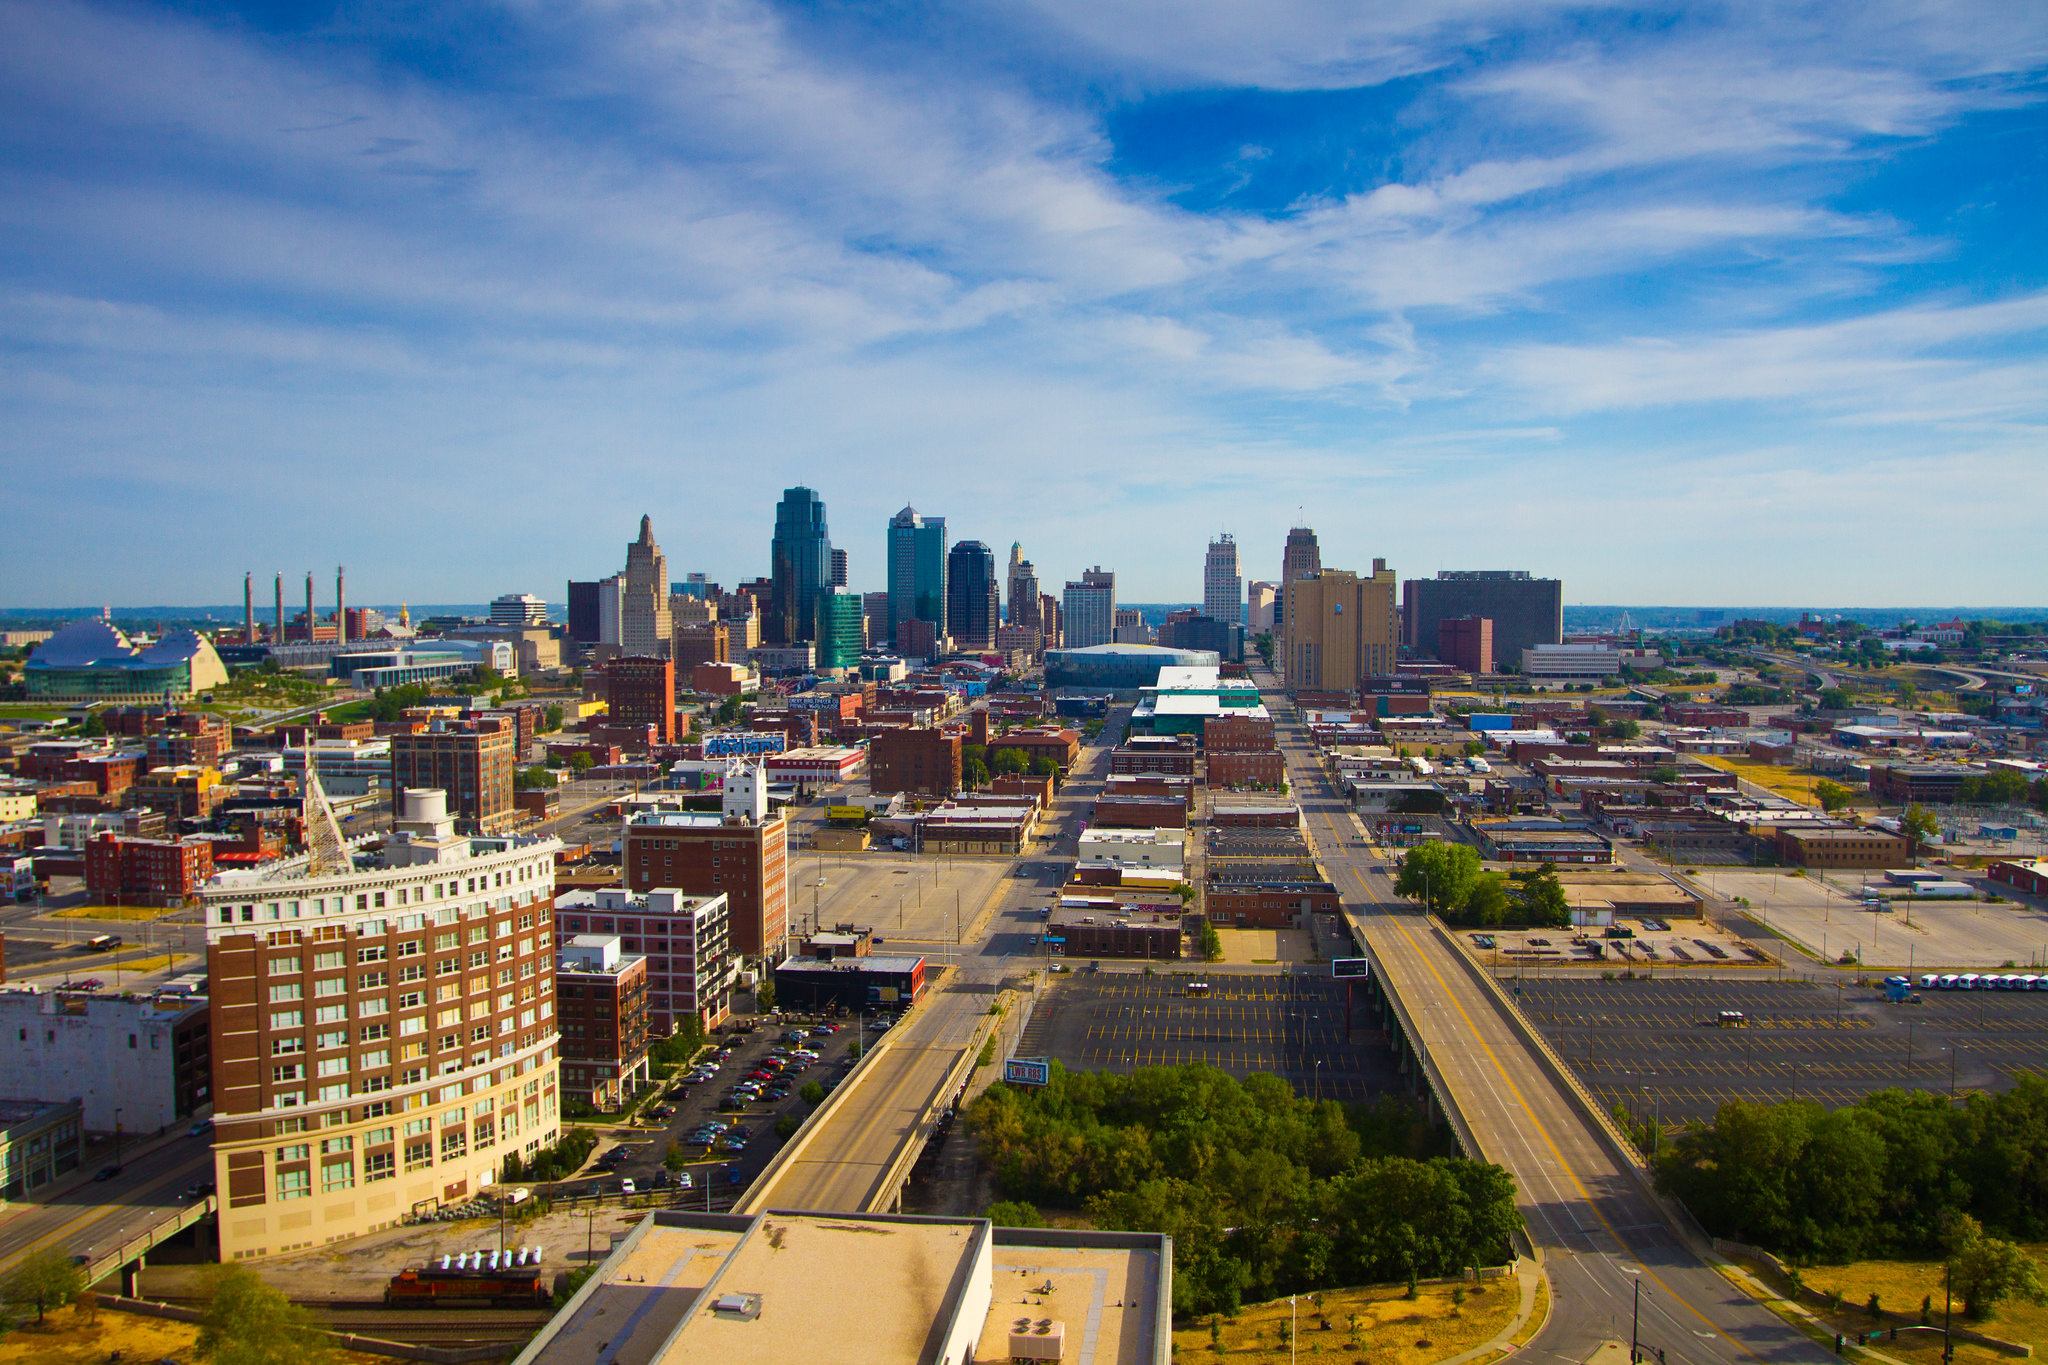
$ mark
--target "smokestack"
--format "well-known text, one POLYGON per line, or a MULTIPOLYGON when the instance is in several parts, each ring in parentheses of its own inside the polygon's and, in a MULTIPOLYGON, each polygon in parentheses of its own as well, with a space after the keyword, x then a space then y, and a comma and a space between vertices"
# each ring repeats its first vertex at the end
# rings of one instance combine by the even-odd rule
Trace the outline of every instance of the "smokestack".
POLYGON ((275 633, 273 637, 273 644, 280 645, 284 642, 284 609, 281 571, 276 574, 275 591, 275 633))
POLYGON ((313 573, 309 569, 305 576, 306 630, 306 642, 310 644, 315 642, 314 624, 315 620, 314 579, 313 573))
POLYGON ((255 644, 253 621, 253 573, 245 571, 245 619, 244 644, 255 644))
POLYGON ((337 565, 337 643, 344 646, 348 640, 345 599, 345 566, 337 565))

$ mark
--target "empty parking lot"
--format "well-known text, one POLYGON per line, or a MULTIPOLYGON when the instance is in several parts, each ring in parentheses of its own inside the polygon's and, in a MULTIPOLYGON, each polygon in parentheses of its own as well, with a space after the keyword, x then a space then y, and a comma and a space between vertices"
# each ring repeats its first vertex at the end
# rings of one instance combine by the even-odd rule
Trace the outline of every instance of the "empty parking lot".
POLYGON ((1887 1087, 1935 1090, 1956 1092, 2007 1088, 2017 1072, 2048 1069, 2048 993, 1922 992, 1919 1003, 1889 1003, 1870 987, 1846 976, 1836 981, 1672 980, 1525 980, 1518 982, 1521 1006, 1604 1105, 1621 1101, 1672 1126, 1694 1118, 1707 1119, 1726 1101, 1773 1102, 1801 1096, 1834 1107, 1887 1087), (1725 1028, 1715 1023, 1722 1011, 1741 1011, 1745 1025, 1725 1028))
POLYGON ((1015 1052, 1021 1056, 1048 1055, 1070 1069, 1127 1072, 1139 1067, 1206 1063, 1240 1078, 1260 1071, 1281 1076, 1307 1096, 1352 1101, 1403 1088, 1386 1041, 1360 990, 1349 1042, 1345 1038, 1344 984, 1326 976, 1211 973, 1209 996, 1186 995, 1187 974, 1150 976, 1127 970, 1106 970, 1059 978, 1042 995, 1015 1052))

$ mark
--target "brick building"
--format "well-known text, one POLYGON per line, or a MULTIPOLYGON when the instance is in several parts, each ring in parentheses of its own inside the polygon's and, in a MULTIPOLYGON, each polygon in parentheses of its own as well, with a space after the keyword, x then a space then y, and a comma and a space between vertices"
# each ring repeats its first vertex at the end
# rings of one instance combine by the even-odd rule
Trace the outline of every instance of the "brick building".
POLYGON ((990 758, 1003 749, 1014 749, 1023 753, 1029 762, 1042 757, 1051 759, 1063 772, 1070 770, 1079 755, 1080 735, 1078 731, 1063 728, 1036 727, 995 735, 986 741, 987 751, 990 758))
POLYGON ((1309 914, 1339 914, 1340 904, 1337 890, 1331 883, 1312 881, 1260 880, 1244 877, 1222 882, 1212 877, 1204 890, 1204 911, 1211 923, 1223 927, 1296 928, 1306 925, 1309 914))
POLYGON ((556 970, 557 1024, 560 1032, 561 1078, 564 1093, 599 1110, 614 1110, 650 1077, 648 998, 648 962, 644 956, 623 953, 618 935, 583 934, 571 937, 558 956, 556 970))
POLYGON ((1094 957, 1137 958, 1151 960, 1179 960, 1183 955, 1184 941, 1181 912, 1177 907, 1169 909, 1139 909, 1113 913, 1095 909, 1056 909, 1046 926, 1047 940, 1063 940, 1055 945, 1066 958, 1094 957))
POLYGON ((676 624, 673 640, 673 659, 680 676, 694 678, 694 671, 701 663, 724 664, 731 660, 731 626, 722 621, 676 624))
POLYGON ((1494 645, 1494 623, 1490 617, 1474 616, 1457 618, 1447 618, 1440 621, 1437 636, 1437 659, 1464 671, 1475 674, 1491 674, 1495 672, 1494 645))
POLYGON ((692 1014, 707 1033, 727 1019, 738 966, 731 944, 728 896, 722 894, 695 897, 669 887, 636 894, 619 886, 566 892, 557 898, 556 931, 559 946, 580 934, 619 934, 623 951, 644 956, 648 964, 648 1011, 650 1032, 665 1037, 692 1014))
POLYGON ((1168 797, 1105 796, 1095 802, 1092 815, 1092 825, 1122 828, 1186 828, 1188 823, 1188 808, 1185 802, 1168 797))
POLYGON ((1276 789, 1286 780, 1285 756, 1274 750, 1263 752, 1234 752, 1212 753, 1205 762, 1207 783, 1213 788, 1251 788, 1276 789))
POLYGON ((1774 834, 1779 855, 1787 861, 1800 866, 1845 869, 1909 868, 1914 864, 1905 838, 1874 829, 1812 829, 1780 828, 1774 834))
POLYGON ((1273 721, 1267 716, 1213 716, 1206 719, 1203 726, 1203 747, 1210 754, 1221 752, 1257 752, 1274 750, 1276 746, 1273 721))
POLYGON ((1952 803, 1956 801, 1963 779, 1974 775, 1971 769, 1958 765, 1932 764, 1916 765, 1893 764, 1872 766, 1869 773, 1869 791, 1882 802, 1894 804, 1923 803, 1952 803))
POLYGON ((670 887, 696 896, 727 896, 731 938, 734 951, 747 957, 780 957, 788 937, 789 892, 788 827, 784 817, 767 813, 766 776, 759 768, 738 764, 726 774, 721 812, 650 812, 637 816, 625 827, 624 871, 627 888, 637 894, 670 887))
POLYGON ((409 790, 439 790, 447 793, 449 812, 462 826, 489 834, 519 818, 513 799, 516 729, 509 719, 487 718, 474 721, 436 721, 424 733, 391 736, 393 812, 403 809, 404 795, 409 790))
POLYGON ((213 841, 204 838, 160 839, 129 838, 104 830, 88 840, 85 849, 85 876, 88 893, 96 899, 116 903, 179 906, 195 895, 213 872, 213 841))
POLYGON ((1125 744, 1112 751, 1109 771, 1113 774, 1140 774, 1155 773, 1191 777, 1196 774, 1198 753, 1191 740, 1175 737, 1134 736, 1125 744))
POLYGON ((880 732, 872 739, 869 750, 869 786, 876 795, 907 793, 944 798, 961 789, 962 740, 959 734, 931 728, 904 728, 880 732))

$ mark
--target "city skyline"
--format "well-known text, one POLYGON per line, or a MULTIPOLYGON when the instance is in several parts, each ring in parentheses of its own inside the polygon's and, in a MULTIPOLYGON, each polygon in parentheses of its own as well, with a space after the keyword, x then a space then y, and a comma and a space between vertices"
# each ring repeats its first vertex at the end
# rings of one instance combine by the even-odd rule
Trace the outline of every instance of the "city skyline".
POLYGON ((1224 512, 1256 577, 1297 515, 1319 523, 1331 565, 1356 569, 1383 555, 1406 576, 1471 565, 1459 529, 1484 520, 1488 563, 1531 566, 1587 600, 1880 604, 2048 599, 2048 563, 2015 551, 2047 530, 2048 277, 2038 233, 2048 15, 2030 7, 1678 12, 1647 23, 1621 10, 1190 8, 1165 24, 1143 3, 870 13, 770 5, 507 12, 486 25, 436 11, 51 3, 2 6, 8 250, 0 255, 0 408, 14 522, 0 546, 1 606, 211 598, 248 568, 349 562, 364 600, 489 598, 597 573, 627 517, 651 513, 679 559, 727 580, 756 576, 777 491, 817 486, 845 528, 857 585, 876 586, 886 517, 906 500, 943 509, 956 537, 1029 542, 1046 583, 1111 560, 1132 598, 1188 599, 1204 533, 1224 512), (1999 506, 1998 535, 1944 535, 1939 559, 1869 552, 1903 510, 1948 524, 1999 506), (899 473, 890 495, 834 478, 835 466, 899 473), (405 494, 437 497, 431 560, 405 494), (164 525, 200 527, 166 556, 164 525))

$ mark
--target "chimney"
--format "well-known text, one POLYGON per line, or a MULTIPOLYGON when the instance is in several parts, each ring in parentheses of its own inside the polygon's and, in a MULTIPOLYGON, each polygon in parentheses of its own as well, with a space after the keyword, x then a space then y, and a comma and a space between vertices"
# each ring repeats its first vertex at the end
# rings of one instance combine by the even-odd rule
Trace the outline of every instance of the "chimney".
POLYGON ((314 579, 313 572, 308 570, 305 577, 306 627, 306 641, 309 645, 315 642, 314 620, 315 622, 314 579))
POLYGON ((337 645, 346 645, 348 638, 345 599, 345 566, 337 565, 337 645))
POLYGON ((276 576, 275 589, 275 633, 273 637, 273 645, 281 645, 284 640, 284 611, 282 587, 282 575, 279 571, 276 576))
POLYGON ((255 644, 253 622, 253 574, 245 571, 245 617, 244 644, 255 644))

